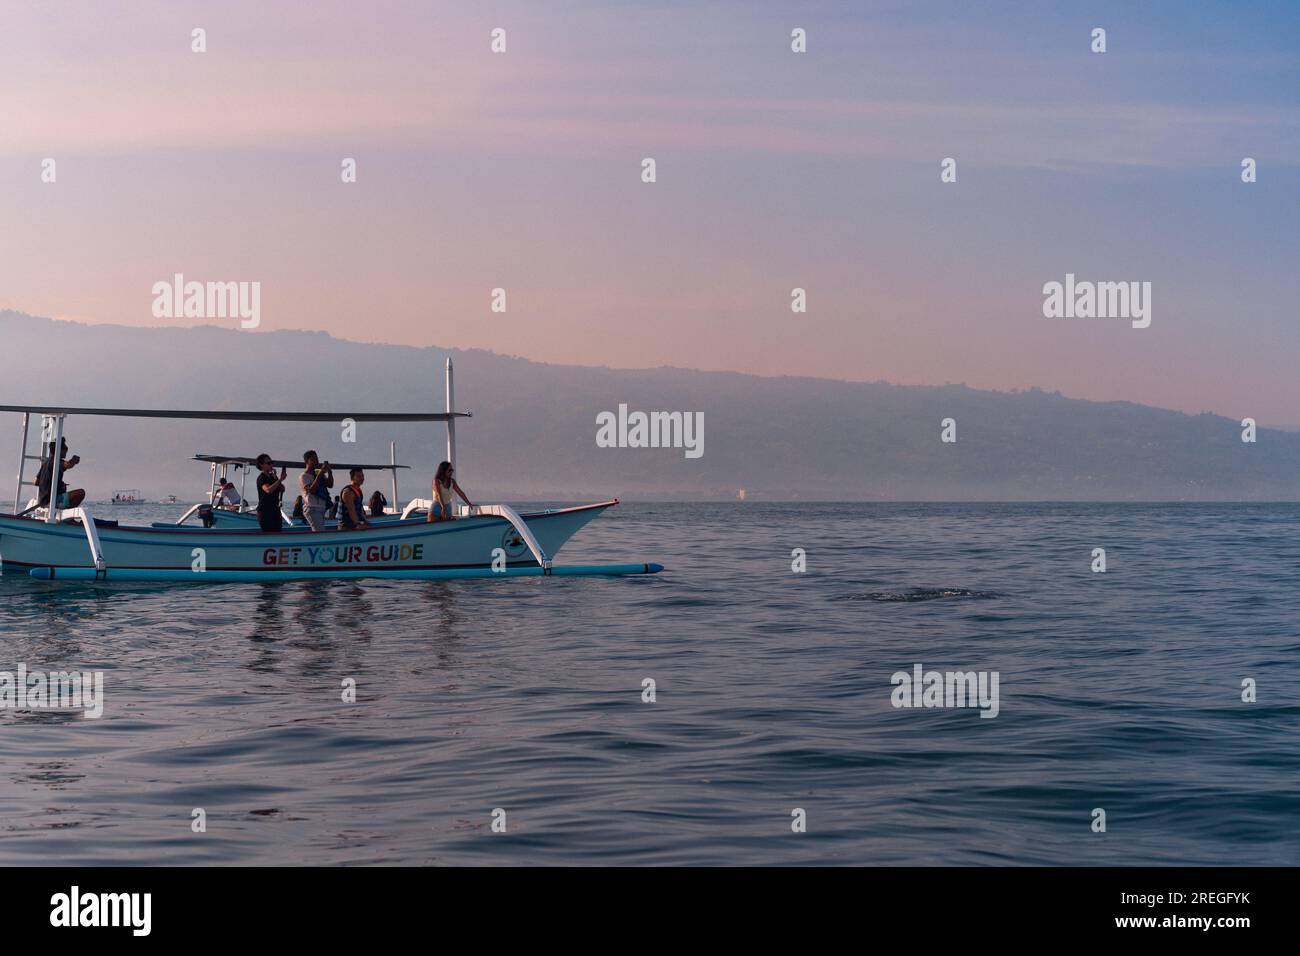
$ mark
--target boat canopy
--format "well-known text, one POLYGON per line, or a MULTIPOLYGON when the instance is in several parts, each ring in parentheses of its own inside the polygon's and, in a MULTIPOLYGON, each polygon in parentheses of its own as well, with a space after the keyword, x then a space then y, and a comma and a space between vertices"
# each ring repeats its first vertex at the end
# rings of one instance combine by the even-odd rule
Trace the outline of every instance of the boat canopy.
MULTIPOLYGON (((105 408, 40 405, 0 405, 0 413, 16 413, 22 415, 21 443, 13 512, 18 515, 24 485, 36 485, 35 481, 25 480, 24 473, 27 463, 42 461, 42 455, 27 452, 31 417, 38 414, 43 417, 41 441, 62 442, 65 418, 80 415, 133 418, 212 420, 256 422, 381 422, 404 423, 433 422, 445 424, 447 436, 447 461, 456 464, 455 419, 473 417, 467 412, 455 411, 452 358, 446 358, 446 412, 365 412, 351 411, 323 412, 105 408), (46 434, 45 422, 52 426, 50 434, 46 434)), ((214 484, 220 468, 222 475, 228 465, 252 463, 246 457, 195 456, 211 465, 214 484)), ((397 468, 395 457, 395 445, 390 442, 390 464, 359 467, 389 472, 392 480, 393 502, 397 501, 397 468)), ((53 460, 50 487, 58 487, 62 471, 62 460, 56 456, 53 460)), ((55 524, 59 508, 47 508, 46 522, 55 524)), ((277 468, 297 467, 298 462, 276 461, 277 468)))
POLYGON ((190 419, 241 421, 306 421, 337 422, 347 418, 356 421, 387 422, 449 422, 455 418, 472 417, 469 412, 363 412, 351 411, 329 412, 300 412, 209 410, 128 409, 45 406, 0 405, 0 413, 38 414, 46 416, 72 416, 89 415, 114 417, 190 419))
MULTIPOLYGON (((222 465, 231 465, 254 466, 256 462, 256 457, 244 456, 229 456, 206 454, 195 454, 193 460, 222 465)), ((332 467, 339 471, 343 471, 358 468, 369 471, 375 471, 401 469, 409 469, 411 466, 390 463, 380 464, 361 464, 335 463, 331 462, 332 467)), ((301 459, 289 460, 272 459, 272 464, 278 468, 291 468, 300 467, 304 464, 301 459)))

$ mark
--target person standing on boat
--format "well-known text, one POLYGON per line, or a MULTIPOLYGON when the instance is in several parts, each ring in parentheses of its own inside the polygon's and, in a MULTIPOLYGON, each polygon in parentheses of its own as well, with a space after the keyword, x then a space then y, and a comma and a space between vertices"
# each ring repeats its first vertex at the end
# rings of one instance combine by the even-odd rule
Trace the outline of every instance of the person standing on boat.
MULTIPOLYGON (((84 500, 86 492, 82 489, 76 489, 69 492, 66 484, 61 477, 78 464, 81 460, 78 454, 67 458, 68 445, 65 438, 60 445, 61 473, 55 507, 61 509, 78 507, 84 500)), ((50 504, 51 488, 56 450, 55 442, 51 441, 46 448, 46 456, 41 463, 36 480, 39 495, 38 503, 43 508, 50 504)))
POLYGON ((344 488, 339 497, 339 528, 346 530, 362 530, 370 527, 366 517, 362 487, 364 480, 364 471, 360 468, 354 468, 350 470, 350 484, 344 488))
POLYGON ((256 481, 258 496, 257 512, 260 527, 263 532, 282 532, 283 520, 281 509, 281 501, 285 487, 284 482, 287 477, 287 469, 282 468, 278 477, 275 472, 274 464, 270 455, 263 453, 257 457, 256 462, 259 472, 256 481))
POLYGON ((472 508, 472 503, 454 478, 454 469, 450 462, 444 460, 439 466, 433 481, 432 490, 433 503, 427 520, 430 522, 442 520, 452 520, 454 516, 454 499, 457 494, 472 508))
POLYGON ((312 530, 317 532, 325 530, 325 514, 330 502, 330 497, 327 489, 333 487, 334 479, 328 461, 322 464, 314 450, 310 450, 304 453, 304 470, 300 477, 300 486, 302 494, 304 518, 312 530))
POLYGON ((388 504, 387 500, 381 491, 377 490, 372 495, 369 502, 369 507, 370 515, 376 517, 384 515, 388 504))

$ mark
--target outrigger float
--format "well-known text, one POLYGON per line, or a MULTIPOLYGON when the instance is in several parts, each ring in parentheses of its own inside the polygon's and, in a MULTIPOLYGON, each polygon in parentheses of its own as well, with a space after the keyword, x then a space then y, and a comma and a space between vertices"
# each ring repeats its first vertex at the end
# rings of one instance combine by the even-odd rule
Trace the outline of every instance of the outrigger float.
MULTIPOLYGON (((432 522, 411 515, 430 502, 413 500, 398 518, 376 522, 367 530, 313 532, 296 526, 270 534, 252 526, 210 528, 164 524, 133 526, 95 517, 88 506, 64 509, 38 507, 35 498, 21 511, 24 474, 28 462, 41 458, 26 451, 32 415, 42 416, 42 436, 61 446, 66 418, 74 415, 235 421, 436 422, 447 426, 447 460, 456 463, 455 423, 470 414, 454 410, 452 361, 447 359, 445 413, 269 412, 78 408, 2 405, 0 411, 22 414, 22 447, 13 514, 0 514, 0 571, 26 572, 36 579, 107 582, 144 581, 205 583, 256 582, 325 578, 423 580, 528 576, 629 575, 661 572, 663 566, 651 563, 555 566, 552 558, 570 537, 618 500, 522 514, 506 504, 462 506, 457 520, 432 522)), ((61 462, 56 458, 50 487, 58 490, 61 462)))

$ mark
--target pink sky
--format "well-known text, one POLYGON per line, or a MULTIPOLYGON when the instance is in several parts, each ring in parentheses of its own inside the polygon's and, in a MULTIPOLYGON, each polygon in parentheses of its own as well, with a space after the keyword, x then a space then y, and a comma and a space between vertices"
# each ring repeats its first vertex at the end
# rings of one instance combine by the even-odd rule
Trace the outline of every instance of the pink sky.
POLYGON ((1258 27, 1218 28, 1116 5, 1087 15, 980 16, 964 7, 719 5, 702 14, 687 7, 576 3, 549 17, 528 4, 168 4, 15 4, 0 15, 0 308, 87 321, 153 325, 151 285, 171 278, 262 282, 263 329, 309 328, 360 341, 484 348, 557 363, 687 367, 1005 388, 1036 385, 1072 394, 1300 423, 1293 223, 1297 185, 1295 100, 1279 93, 1296 74, 1296 57, 1258 27), (1138 332, 1119 320, 1044 320, 1041 287, 1071 271, 1084 278, 1153 282, 1153 327, 1138 332), (1090 55, 1086 40, 1095 15, 1110 25, 1112 52, 1090 55), (1236 167, 1245 154, 1261 159, 1260 183, 1241 185, 1236 167), (791 26, 809 30, 809 53, 789 52, 791 26), (790 313, 790 288, 808 289, 809 313, 790 313), (940 184, 938 162, 956 156, 958 183, 940 184), (507 28, 508 53, 490 53, 489 30, 507 28), (659 182, 640 182, 641 157, 656 157, 659 182), (190 29, 207 29, 208 53, 190 53, 190 29), (340 182, 342 158, 357 158, 359 182, 340 182), (58 183, 39 181, 42 158, 58 160, 58 183), (509 312, 489 311, 492 288, 507 289, 509 312))

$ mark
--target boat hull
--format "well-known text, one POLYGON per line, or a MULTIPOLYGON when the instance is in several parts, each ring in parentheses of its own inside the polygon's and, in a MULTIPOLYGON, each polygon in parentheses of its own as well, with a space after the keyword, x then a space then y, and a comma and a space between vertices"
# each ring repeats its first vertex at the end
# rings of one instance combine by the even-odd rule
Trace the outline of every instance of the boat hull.
MULTIPOLYGON (((498 567, 541 569, 528 546, 506 518, 486 514, 445 522, 393 521, 366 530, 313 532, 305 528, 289 528, 274 534, 257 529, 202 529, 190 527, 129 527, 102 520, 95 523, 108 572, 172 572, 156 579, 171 580, 177 571, 201 580, 204 573, 219 572, 239 575, 238 579, 386 576, 392 572, 417 572, 491 569, 495 557, 498 567)), ((0 514, 0 570, 28 572, 35 568, 53 568, 55 580, 63 568, 95 571, 85 530, 80 523, 52 523, 0 514)), ((526 514, 523 519, 547 555, 553 557, 570 537, 615 501, 526 514)))

